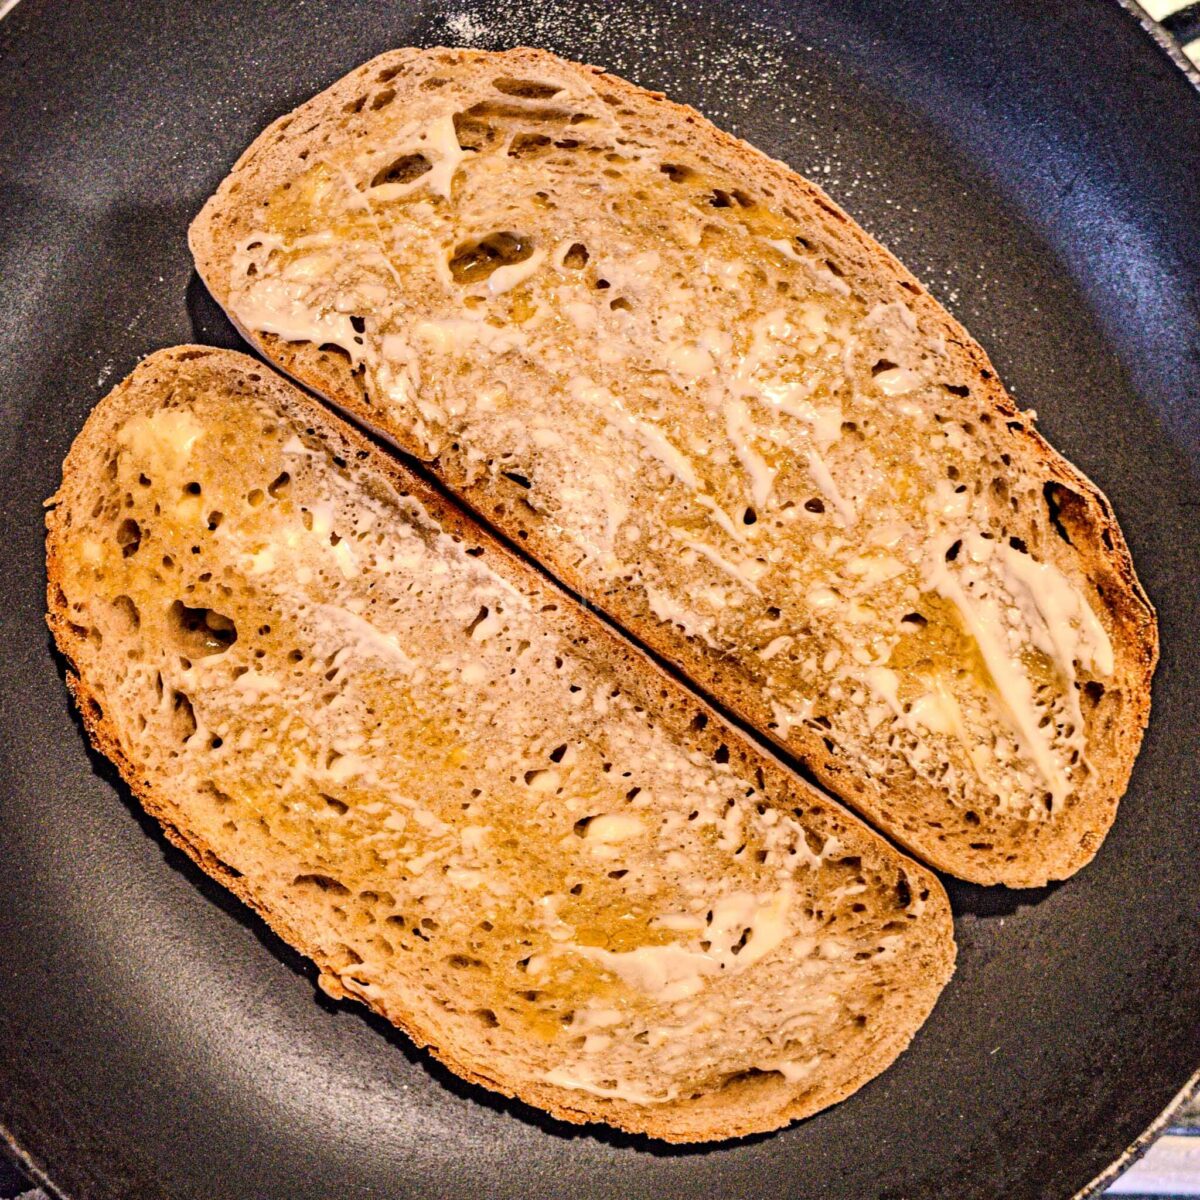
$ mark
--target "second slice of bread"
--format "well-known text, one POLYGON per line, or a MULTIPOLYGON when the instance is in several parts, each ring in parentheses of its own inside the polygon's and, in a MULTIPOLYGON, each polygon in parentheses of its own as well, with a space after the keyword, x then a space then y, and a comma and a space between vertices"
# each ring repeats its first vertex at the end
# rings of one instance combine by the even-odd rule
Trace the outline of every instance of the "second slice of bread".
POLYGON ((674 1141, 707 1140, 772 1129, 842 1098, 890 1064, 925 1019, 953 969, 950 907, 938 880, 744 739, 642 655, 321 407, 244 355, 186 346, 153 355, 98 405, 72 448, 48 516, 49 619, 90 734, 171 839, 318 965, 327 992, 361 999, 464 1077, 573 1121, 600 1121, 674 1141))
POLYGON ((365 65, 261 134, 199 216, 190 234, 198 268, 215 296, 272 360, 434 467, 453 490, 566 582, 747 721, 806 762, 824 783, 926 861, 975 881, 1029 886, 1069 875, 1094 855, 1115 815, 1147 718, 1156 624, 1107 501, 1035 432, 1005 393, 983 352, 905 269, 810 183, 691 112, 602 72, 538 51, 399 50, 365 65))

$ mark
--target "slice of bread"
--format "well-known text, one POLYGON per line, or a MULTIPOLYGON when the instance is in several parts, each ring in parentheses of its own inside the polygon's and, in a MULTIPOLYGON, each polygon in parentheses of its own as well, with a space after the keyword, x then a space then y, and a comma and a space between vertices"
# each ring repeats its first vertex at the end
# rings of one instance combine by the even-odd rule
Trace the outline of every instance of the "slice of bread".
POLYGON ((90 734, 170 838, 319 966, 325 991, 365 1001, 464 1077, 574 1121, 598 1120, 673 1141, 716 1139, 771 1129, 841 1099, 891 1063, 925 1019, 954 967, 950 907, 938 880, 745 739, 649 660, 315 402, 243 354, 183 346, 153 355, 98 405, 71 450, 48 515, 49 624, 70 665, 68 680, 90 734))
POLYGON ((239 327, 273 362, 429 464, 470 506, 721 703, 804 761, 826 785, 925 861, 977 882, 1030 886, 1070 875, 1094 855, 1114 817, 1147 721, 1156 624, 1109 506, 1097 489, 1050 448, 1005 393, 983 352, 904 268, 810 183, 686 109, 590 67, 524 48, 508 52, 397 50, 368 63, 264 131, 193 223, 190 239, 200 274, 239 327))

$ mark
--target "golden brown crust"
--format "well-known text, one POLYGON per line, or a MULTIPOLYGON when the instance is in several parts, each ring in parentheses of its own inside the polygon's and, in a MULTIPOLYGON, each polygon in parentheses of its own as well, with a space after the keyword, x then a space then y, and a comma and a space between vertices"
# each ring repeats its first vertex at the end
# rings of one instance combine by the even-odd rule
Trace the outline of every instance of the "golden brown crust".
MULTIPOLYGON (((480 51, 402 49, 379 56, 271 126, 249 147, 194 222, 189 237, 199 271, 219 303, 228 301, 226 281, 233 245, 247 230, 259 202, 299 167, 299 158, 336 136, 347 103, 418 58, 444 59, 448 69, 485 60, 493 67, 579 73, 621 99, 737 165, 748 180, 769 183, 775 194, 809 219, 865 294, 889 299, 901 294, 926 334, 943 339, 961 377, 971 380, 971 403, 997 427, 1005 426, 1015 462, 1059 489, 1061 527, 1069 532, 1080 566, 1095 586, 1109 614, 1116 657, 1103 745, 1090 753, 1099 771, 1053 822, 1021 823, 1021 845, 979 850, 966 824, 947 842, 896 817, 905 805, 919 813, 922 797, 885 789, 828 753, 818 730, 795 724, 785 737, 774 734, 761 692, 717 653, 654 617, 644 597, 631 587, 597 593, 536 514, 505 503, 504 482, 486 477, 470 483, 463 463, 447 455, 430 465, 466 504, 512 539, 517 538, 552 575, 599 607, 650 648, 679 667, 695 684, 799 759, 827 786, 905 847, 934 866, 980 883, 1035 886, 1070 875, 1092 859, 1114 819, 1150 712, 1150 682, 1158 652, 1154 611, 1137 579, 1128 549, 1106 499, 1095 486, 1046 442, 1009 398, 983 350, 889 252, 878 244, 817 187, 745 143, 714 127, 698 113, 593 67, 568 63, 541 50, 521 48, 490 56, 480 51)), ((347 366, 309 345, 241 331, 285 372, 418 458, 426 452, 412 432, 381 420, 347 366)))
POLYGON ((779 1127, 844 1098, 892 1063, 924 1021, 953 970, 955 952, 951 913, 944 889, 928 870, 896 853, 871 830, 772 760, 588 611, 567 602, 560 592, 397 462, 380 453, 358 433, 245 355, 199 346, 180 346, 151 355, 95 409, 64 462, 63 483, 47 511, 47 622, 68 664, 67 683, 94 746, 112 761, 140 803, 162 825, 166 838, 261 916, 279 936, 317 963, 320 986, 333 996, 359 999, 398 1027, 462 1078, 545 1110, 561 1120, 577 1123, 599 1121, 669 1141, 684 1142, 738 1137, 779 1127), (519 589, 558 604, 569 622, 594 643, 605 644, 619 685, 655 704, 661 724, 710 756, 722 741, 746 770, 761 769, 778 802, 789 808, 801 804, 831 824, 847 848, 884 856, 918 888, 929 891, 922 920, 926 929, 907 1011, 891 1013, 893 1028, 849 1076, 802 1088, 778 1081, 768 1098, 755 1083, 702 1097, 649 1106, 602 1098, 546 1084, 492 1078, 485 1062, 462 1060, 439 1042, 436 1031, 420 1027, 408 1011, 366 993, 289 919, 288 914, 266 903, 252 880, 237 873, 189 824, 187 813, 172 799, 168 783, 128 758, 87 672, 91 653, 84 633, 72 623, 64 588, 64 547, 81 481, 96 471, 114 431, 127 416, 162 391, 164 376, 200 369, 263 389, 346 449, 347 457, 364 450, 403 494, 415 496, 442 529, 485 547, 489 563, 519 589), (699 712, 709 718, 702 729, 693 722, 699 712))

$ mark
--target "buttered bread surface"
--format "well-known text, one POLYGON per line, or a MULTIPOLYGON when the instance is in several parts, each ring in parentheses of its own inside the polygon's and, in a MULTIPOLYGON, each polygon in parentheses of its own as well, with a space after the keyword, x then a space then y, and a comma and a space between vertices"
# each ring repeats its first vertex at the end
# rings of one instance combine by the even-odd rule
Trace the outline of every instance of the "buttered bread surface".
POLYGON ((595 1119, 686 1141, 769 1129, 837 1100, 890 1063, 925 1018, 953 965, 949 904, 937 880, 752 746, 615 636, 304 396, 243 355, 188 347, 155 355, 98 407, 73 450, 49 516, 51 625, 73 666, 72 685, 93 735, 173 838, 319 964, 327 991, 360 998, 429 1045, 461 1074, 575 1120, 595 1119))
POLYGON ((476 509, 734 710, 805 760, 824 782, 927 861, 981 882, 1032 884, 1069 874, 1094 854, 1117 809, 1145 721, 1155 648, 1154 621, 1105 500, 1040 438, 1004 394, 979 348, 903 269, 812 186, 692 113, 613 78, 540 52, 400 51, 370 63, 263 134, 192 227, 192 244, 206 281, 240 327, 289 371, 427 461, 476 509))

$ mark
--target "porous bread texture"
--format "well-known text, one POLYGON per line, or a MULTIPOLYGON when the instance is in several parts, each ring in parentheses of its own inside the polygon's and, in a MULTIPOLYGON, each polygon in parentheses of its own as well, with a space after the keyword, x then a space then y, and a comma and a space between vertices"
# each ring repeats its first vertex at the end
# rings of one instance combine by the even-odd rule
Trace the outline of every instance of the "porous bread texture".
POLYGON ((463 1077, 573 1121, 599 1121, 677 1142, 725 1138, 774 1128, 835 1102, 887 1067, 926 1018, 954 966, 950 906, 937 879, 748 742, 647 659, 335 417, 247 356, 182 346, 153 355, 97 406, 72 448, 47 516, 49 625, 69 663, 68 682, 91 736, 172 840, 318 965, 324 990, 364 1001, 463 1077))
POLYGON ((1157 625, 1106 498, 1047 444, 1005 393, 983 351, 897 261, 807 181, 688 110, 614 77, 541 51, 404 50, 382 55, 268 128, 246 152, 195 221, 189 236, 200 274, 246 336, 284 370, 429 464, 467 504, 729 709, 806 763, 823 783, 926 862, 976 882, 1031 886, 1069 875, 1093 857, 1117 812, 1148 714, 1157 625))

